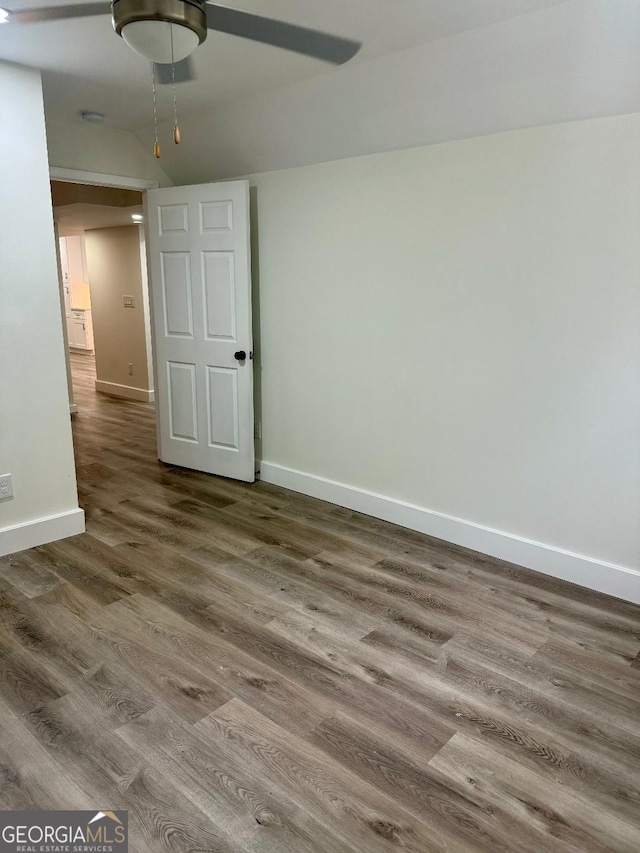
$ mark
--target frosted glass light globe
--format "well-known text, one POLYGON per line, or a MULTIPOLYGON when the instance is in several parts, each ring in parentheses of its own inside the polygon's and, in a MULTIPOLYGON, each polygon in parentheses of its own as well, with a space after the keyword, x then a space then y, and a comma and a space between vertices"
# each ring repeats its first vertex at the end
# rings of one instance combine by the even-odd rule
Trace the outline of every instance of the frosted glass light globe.
POLYGON ((173 61, 178 62, 190 55, 199 46, 199 39, 197 34, 189 28, 181 25, 159 20, 144 20, 129 23, 123 27, 121 34, 125 42, 136 52, 151 61, 157 63, 168 64, 173 61), (173 37, 173 52, 172 49, 172 35, 173 37))

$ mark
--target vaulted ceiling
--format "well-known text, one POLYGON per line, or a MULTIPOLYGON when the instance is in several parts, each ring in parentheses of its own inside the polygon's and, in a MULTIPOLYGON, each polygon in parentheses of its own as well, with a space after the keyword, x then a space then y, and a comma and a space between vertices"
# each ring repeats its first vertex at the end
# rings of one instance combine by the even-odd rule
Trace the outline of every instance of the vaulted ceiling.
MULTIPOLYGON (((198 79, 178 86, 178 111, 182 133, 182 145, 172 145, 172 96, 170 87, 161 87, 158 100, 163 172, 173 183, 194 183, 548 124, 640 111, 640 0, 226 0, 239 8, 362 40, 363 48, 353 60, 340 68, 230 36, 213 32, 193 56, 198 79)), ((56 151, 55 165, 88 169, 89 165, 76 166, 72 153, 102 132, 102 150, 116 134, 130 136, 126 163, 134 149, 148 164, 154 141, 150 65, 134 53, 113 32, 107 16, 17 27, 0 24, 0 58, 42 68, 50 148, 56 151), (78 121, 80 109, 105 112, 107 127, 92 129, 78 121)), ((17 9, 32 5, 37 0, 1 0, 17 9)), ((47 4, 66 0, 39 0, 47 4)))
MULTIPOLYGON (((152 117, 150 64, 130 50, 113 32, 108 16, 24 25, 0 25, 0 58, 43 69, 46 110, 51 115, 70 117, 82 110, 96 110, 106 114, 109 125, 130 129, 146 125, 152 117)), ((359 65, 370 59, 559 4, 564 0, 320 0, 228 0, 225 4, 361 40, 364 48, 352 62, 359 65)), ((182 116, 201 112, 221 104, 308 78, 340 74, 341 70, 317 61, 227 35, 210 33, 206 42, 197 50, 194 58, 198 79, 180 87, 179 105, 182 116)), ((3 0, 12 11, 39 5, 63 5, 68 0, 3 0)), ((167 86, 160 96, 161 109, 172 100, 167 86)))

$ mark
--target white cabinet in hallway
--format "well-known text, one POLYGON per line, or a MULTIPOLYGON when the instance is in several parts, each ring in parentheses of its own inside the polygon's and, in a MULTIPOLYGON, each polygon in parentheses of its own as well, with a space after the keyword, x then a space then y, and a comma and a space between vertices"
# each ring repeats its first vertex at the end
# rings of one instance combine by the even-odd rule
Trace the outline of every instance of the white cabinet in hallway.
POLYGON ((71 285, 72 291, 76 288, 81 288, 83 284, 88 282, 88 277, 84 239, 81 235, 60 237, 60 252, 63 281, 71 285))
POLYGON ((94 350, 92 317, 84 240, 83 236, 69 236, 60 238, 60 257, 65 305, 65 310, 69 347, 74 349, 92 351, 94 350))
POLYGON ((70 348, 92 351, 94 350, 92 319, 90 309, 71 309, 70 314, 67 315, 67 328, 69 344, 70 348))

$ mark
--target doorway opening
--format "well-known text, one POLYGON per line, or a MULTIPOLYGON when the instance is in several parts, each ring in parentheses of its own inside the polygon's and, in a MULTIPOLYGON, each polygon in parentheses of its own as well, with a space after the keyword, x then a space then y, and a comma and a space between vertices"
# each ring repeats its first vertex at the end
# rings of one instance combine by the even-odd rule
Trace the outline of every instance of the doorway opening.
MULTIPOLYGON (((142 191, 133 189, 51 180, 53 209, 57 232, 67 351, 69 355, 93 357, 95 361, 95 391, 127 399, 152 402, 154 395, 149 299, 143 225, 142 191)), ((78 359, 68 358, 71 412, 77 412, 78 404, 73 386, 73 368, 79 365, 78 359)))
POLYGON ((141 190, 54 180, 50 181, 57 243, 68 379, 79 501, 93 529, 111 541, 115 521, 108 516, 107 507, 143 490, 135 475, 143 479, 158 467, 148 280, 141 190), (123 473, 127 471, 131 482, 123 484, 123 473))

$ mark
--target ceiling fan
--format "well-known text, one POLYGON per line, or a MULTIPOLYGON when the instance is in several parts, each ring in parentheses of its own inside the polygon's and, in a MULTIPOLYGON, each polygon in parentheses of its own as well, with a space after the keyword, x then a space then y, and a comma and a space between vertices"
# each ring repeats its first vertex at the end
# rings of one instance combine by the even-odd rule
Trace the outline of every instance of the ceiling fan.
POLYGON ((156 64, 159 82, 180 82, 194 78, 188 58, 198 46, 204 42, 210 29, 285 49, 336 64, 344 64, 356 54, 362 44, 352 40, 201 0, 114 0, 110 3, 100 1, 5 12, 5 19, 12 24, 26 24, 72 18, 111 14, 114 29, 134 51, 156 64))

